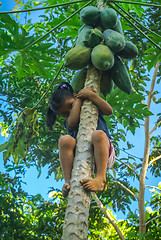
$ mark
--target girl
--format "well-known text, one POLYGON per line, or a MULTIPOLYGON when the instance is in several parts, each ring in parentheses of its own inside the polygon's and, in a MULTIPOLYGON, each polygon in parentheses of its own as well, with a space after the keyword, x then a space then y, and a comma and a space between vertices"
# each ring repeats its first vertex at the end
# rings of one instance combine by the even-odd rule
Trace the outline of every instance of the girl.
POLYGON ((73 90, 70 84, 66 82, 62 82, 56 90, 52 95, 50 101, 50 106, 47 113, 47 125, 49 129, 51 129, 56 120, 56 116, 59 115, 65 118, 64 125, 68 133, 68 135, 61 136, 59 142, 59 153, 61 165, 65 180, 62 190, 62 194, 65 198, 67 196, 70 189, 70 181, 74 158, 74 151, 76 146, 76 142, 79 124, 79 120, 80 116, 81 106, 84 99, 88 99, 94 103, 98 107, 99 111, 99 115, 98 119, 97 128, 92 135, 92 144, 94 148, 94 155, 96 167, 96 177, 83 179, 80 182, 86 190, 93 191, 102 191, 104 187, 106 180, 106 169, 112 167, 115 158, 115 154, 113 146, 110 140, 110 136, 106 122, 102 115, 111 115, 113 111, 110 105, 98 95, 95 92, 92 88, 88 87, 82 89, 77 95, 73 93, 73 90))

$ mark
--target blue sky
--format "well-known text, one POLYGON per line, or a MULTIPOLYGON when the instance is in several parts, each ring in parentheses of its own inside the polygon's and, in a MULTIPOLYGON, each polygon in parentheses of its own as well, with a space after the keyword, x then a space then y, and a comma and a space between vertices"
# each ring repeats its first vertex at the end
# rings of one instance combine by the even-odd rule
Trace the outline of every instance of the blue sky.
MULTIPOLYGON (((25 178, 22 180, 28 184, 26 185, 22 188, 30 194, 34 194, 32 195, 39 193, 46 199, 48 199, 48 192, 50 189, 50 187, 54 187, 60 189, 61 189, 64 182, 65 181, 56 182, 54 179, 54 175, 53 175, 47 179, 46 180, 47 172, 47 167, 44 167, 41 174, 39 178, 37 178, 38 174, 37 169, 33 167, 29 169, 28 169, 25 175, 25 178)), ((136 130, 136 133, 134 137, 131 133, 128 133, 128 137, 129 141, 135 145, 135 147, 130 153, 134 155, 139 157, 143 157, 144 143, 144 129, 143 127, 141 128, 136 130)), ((15 5, 14 0, 2 0, 2 6, 0 9, 0 11, 4 11, 11 10, 15 5)), ((153 178, 149 172, 148 175, 149 179, 146 180, 146 185, 153 185, 157 186, 158 184, 158 179, 153 178)), ((33 13, 28 17, 34 19, 34 21, 40 20, 36 17, 41 13, 38 11, 33 13)), ((4 171, 2 154, 0 154, 0 171, 4 171)), ((151 109, 155 112, 156 112, 160 111, 158 110, 159 106, 153 104, 151 109)), ((152 129, 154 125, 155 119, 153 116, 150 121, 150 129, 152 129)), ((150 198, 150 194, 149 189, 146 189, 146 199, 150 198)), ((5 137, 0 136, 0 143, 4 143, 5 141, 5 137)), ((137 203, 132 205, 135 207, 133 208, 137 208, 137 203)), ((120 148, 122 148, 124 144, 123 142, 121 145, 120 143, 120 148)), ((122 213, 121 215, 119 212, 118 217, 122 217, 122 213)), ((136 181, 133 183, 136 187, 137 185, 136 181)), ((123 154, 122 152, 122 157, 124 157, 124 152, 123 154)), ((157 130, 159 134, 159 132, 161 130, 157 130)), ((126 158, 128 156, 126 155, 125 155, 126 158)), ((161 85, 160 88, 161 90, 161 85)))

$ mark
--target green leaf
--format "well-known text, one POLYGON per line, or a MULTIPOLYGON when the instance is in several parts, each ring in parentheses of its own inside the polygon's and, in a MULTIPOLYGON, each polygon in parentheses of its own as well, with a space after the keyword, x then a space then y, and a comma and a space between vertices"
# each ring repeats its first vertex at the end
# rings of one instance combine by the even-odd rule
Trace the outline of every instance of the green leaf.
POLYGON ((4 164, 6 164, 7 160, 9 160, 9 158, 11 154, 9 151, 5 151, 4 150, 3 155, 4 164))
POLYGON ((22 53, 18 53, 20 54, 17 54, 15 58, 15 62, 17 73, 18 80, 19 79, 23 77, 23 57, 22 53))
POLYGON ((134 6, 134 10, 140 19, 142 16, 142 14, 144 10, 141 6, 135 5, 134 6))
POLYGON ((0 152, 4 151, 4 149, 5 151, 8 143, 9 142, 5 142, 5 143, 0 145, 0 152))

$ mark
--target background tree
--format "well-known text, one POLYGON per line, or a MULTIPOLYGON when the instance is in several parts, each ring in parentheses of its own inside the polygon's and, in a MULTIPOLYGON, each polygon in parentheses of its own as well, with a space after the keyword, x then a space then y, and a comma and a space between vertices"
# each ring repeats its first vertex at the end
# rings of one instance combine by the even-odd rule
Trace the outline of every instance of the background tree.
MULTIPOLYGON (((13 161, 18 162, 22 172, 26 170, 26 166, 36 166, 40 174, 42 167, 48 164, 49 168, 49 175, 55 172, 55 177, 58 181, 62 176, 60 165, 58 158, 57 143, 59 138, 65 131, 62 126, 62 119, 60 118, 57 122, 52 133, 47 132, 45 125, 45 115, 48 105, 48 97, 53 90, 53 86, 66 79, 70 81, 74 72, 61 67, 61 75, 55 78, 62 65, 62 60, 66 53, 75 42, 75 38, 78 30, 82 24, 78 16, 73 14, 85 3, 59 6, 52 9, 47 9, 41 17, 41 21, 34 23, 29 19, 23 26, 8 15, 0 14, 1 38, 0 48, 1 58, 1 74, 0 85, 2 96, 1 114, 3 118, 2 130, 8 129, 8 133, 17 136, 17 144, 11 149, 6 148, 6 144, 1 145, 7 170, 13 161), (36 131, 21 118, 17 122, 16 117, 13 113, 18 115, 26 107, 32 109, 40 98, 42 100, 35 106, 39 116, 30 113, 30 120, 37 126, 37 117, 39 124, 39 137, 36 131), (21 132, 14 132, 16 121, 20 129, 25 130, 30 128, 32 135, 35 134, 34 138, 29 135, 25 135, 26 139, 22 141, 21 132), (23 147, 24 151, 22 153, 14 151, 23 147), (70 16, 73 15, 69 21, 64 20, 70 16), (11 154, 13 159, 7 160, 11 154), (59 24, 64 21, 64 25, 59 24)), ((160 177, 160 136, 156 130, 160 125, 160 113, 157 109, 156 123, 149 132, 146 129, 146 142, 150 145, 152 150, 145 149, 146 157, 140 159, 139 165, 135 157, 130 155, 130 150, 134 147, 130 140, 126 138, 127 132, 131 131, 134 135, 137 128, 141 126, 146 116, 146 127, 150 113, 147 108, 146 101, 148 94, 150 100, 154 102, 157 107, 160 102, 159 92, 160 76, 160 69, 159 65, 160 55, 160 50, 142 34, 136 30, 121 14, 121 21, 126 39, 131 40, 139 47, 139 55, 135 60, 130 63, 125 62, 129 68, 134 91, 128 96, 116 88, 106 99, 114 109, 114 113, 112 117, 106 118, 110 129, 117 154, 118 157, 113 169, 113 174, 107 174, 107 179, 108 191, 103 192, 98 194, 103 204, 107 207, 112 205, 114 211, 121 210, 124 214, 126 209, 129 211, 128 218, 131 222, 125 221, 118 224, 124 235, 128 239, 136 239, 139 237, 150 239, 158 239, 160 222, 160 196, 159 192, 160 184, 156 190, 153 198, 149 203, 151 206, 152 211, 148 212, 144 212, 144 199, 141 197, 142 201, 139 206, 140 208, 140 231, 143 235, 137 235, 138 227, 138 218, 131 209, 131 202, 137 197, 144 196, 146 170, 148 165, 154 177, 160 177), (156 64, 157 75, 155 74, 156 79, 155 88, 150 90, 148 82, 152 80, 151 73, 156 64), (128 144, 126 148, 122 150, 128 150, 128 157, 121 159, 120 150, 121 140, 128 144), (132 186, 131 179, 138 180, 140 171, 145 174, 140 180, 140 191, 132 186), (125 226, 128 231, 123 231, 125 226), (147 234, 145 234, 145 225, 147 234)), ((130 3, 116 3, 111 5, 120 10, 119 13, 125 15, 120 6, 128 13, 132 16, 131 20, 136 19, 148 28, 146 29, 139 25, 139 28, 160 46, 160 37, 149 32, 150 28, 156 33, 160 34, 160 22, 158 17, 160 12, 160 7, 156 6, 142 7, 138 5, 130 3)), ((102 237, 106 221, 92 200, 91 206, 94 211, 90 211, 90 215, 89 238, 102 237), (91 231, 98 228, 99 232, 91 231), (94 215, 98 217, 94 221, 94 215)), ((37 6, 36 1, 28 1, 23 8, 31 8, 37 6)), ((52 1, 43 2, 45 7, 52 5, 52 1)), ((161 4, 157 0, 154 4, 161 4)), ((126 15, 129 20, 130 15, 126 15)), ((111 236, 116 234, 111 232, 111 236)), ((10 143, 13 143, 10 137, 10 143)), ((16 167, 14 164, 13 171, 16 167)), ((154 109, 150 109, 152 113, 154 109)))

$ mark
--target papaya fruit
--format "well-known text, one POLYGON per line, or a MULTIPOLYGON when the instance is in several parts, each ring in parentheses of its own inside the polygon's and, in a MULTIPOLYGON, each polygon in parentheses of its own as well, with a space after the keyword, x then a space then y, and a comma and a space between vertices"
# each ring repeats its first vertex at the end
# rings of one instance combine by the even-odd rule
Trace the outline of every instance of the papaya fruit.
POLYGON ((90 61, 91 49, 81 45, 78 45, 68 51, 65 56, 64 61, 64 65, 70 69, 75 70, 81 69, 88 65, 88 64, 90 61))
POLYGON ((78 32, 78 37, 76 41, 76 45, 84 45, 84 41, 86 41, 87 40, 92 29, 93 29, 92 26, 88 25, 82 25, 84 26, 80 28, 78 32))
POLYGON ((100 91, 104 96, 105 97, 111 92, 114 86, 114 83, 112 79, 111 72, 112 71, 109 70, 102 72, 100 83, 100 91))
POLYGON ((113 53, 116 53, 120 51, 124 48, 125 44, 125 41, 123 36, 119 33, 111 29, 106 29, 103 33, 105 44, 106 45, 111 49, 113 53))
POLYGON ((130 94, 131 90, 132 90, 132 86, 129 74, 126 68, 126 67, 122 61, 118 56, 115 56, 115 61, 114 66, 110 69, 111 71, 111 76, 113 80, 117 87, 121 89, 123 91, 128 94, 130 94))
POLYGON ((126 41, 125 43, 125 47, 119 52, 118 53, 117 52, 118 56, 122 57, 126 59, 130 59, 135 58, 138 54, 138 50, 137 46, 130 41, 126 41))
POLYGON ((97 45, 100 44, 103 39, 103 35, 101 31, 96 28, 91 30, 90 31, 90 32, 86 39, 88 40, 84 41, 84 44, 89 47, 93 48, 97 45))
POLYGON ((71 85, 73 89, 74 93, 78 93, 84 86, 85 81, 87 73, 87 68, 84 68, 82 69, 75 74, 72 79, 71 84, 71 85))
POLYGON ((115 10, 111 8, 106 8, 108 9, 105 9, 101 11, 100 12, 100 21, 101 25, 105 31, 106 28, 107 29, 111 28, 115 26, 117 21, 117 15, 115 10))
POLYGON ((92 6, 88 6, 84 8, 80 11, 80 18, 82 21, 83 22, 88 25, 95 26, 99 23, 100 17, 100 10, 96 7, 92 6))
POLYGON ((122 35, 124 36, 122 27, 121 22, 119 18, 117 18, 117 21, 115 26, 111 28, 114 30, 117 32, 118 32, 122 35))
POLYGON ((114 64, 114 56, 112 52, 109 47, 100 44, 98 45, 92 50, 91 57, 92 64, 99 70, 101 71, 105 71, 111 68, 114 64))

